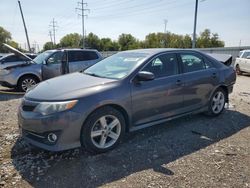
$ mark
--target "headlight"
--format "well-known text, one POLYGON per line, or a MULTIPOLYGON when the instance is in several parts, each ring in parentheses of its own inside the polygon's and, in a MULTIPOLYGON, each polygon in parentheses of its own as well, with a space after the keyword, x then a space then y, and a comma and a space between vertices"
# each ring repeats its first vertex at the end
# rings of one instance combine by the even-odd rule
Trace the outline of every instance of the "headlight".
POLYGON ((37 112, 42 114, 43 115, 48 115, 54 113, 63 111, 68 110, 74 107, 78 101, 79 100, 73 100, 71 101, 55 102, 42 102, 38 105, 36 107, 34 110, 34 112, 37 112))
POLYGON ((6 75, 10 73, 12 71, 5 69, 1 69, 0 71, 0 75, 6 75))

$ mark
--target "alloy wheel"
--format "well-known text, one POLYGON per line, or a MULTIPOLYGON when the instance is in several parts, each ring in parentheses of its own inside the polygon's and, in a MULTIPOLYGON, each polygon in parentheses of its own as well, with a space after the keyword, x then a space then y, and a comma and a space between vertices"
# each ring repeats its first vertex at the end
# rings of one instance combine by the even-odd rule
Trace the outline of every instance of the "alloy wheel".
POLYGON ((225 104, 225 97, 223 92, 219 91, 217 92, 216 93, 213 98, 212 105, 212 109, 215 114, 219 114, 223 109, 225 104))
POLYGON ((94 124, 91 131, 91 140, 94 145, 98 148, 103 149, 110 147, 116 143, 120 136, 121 132, 121 124, 118 118, 112 115, 105 115, 98 119, 94 124))
POLYGON ((33 86, 36 85, 36 81, 32 78, 27 78, 23 80, 21 84, 22 90, 24 91, 28 91, 26 90, 33 86))

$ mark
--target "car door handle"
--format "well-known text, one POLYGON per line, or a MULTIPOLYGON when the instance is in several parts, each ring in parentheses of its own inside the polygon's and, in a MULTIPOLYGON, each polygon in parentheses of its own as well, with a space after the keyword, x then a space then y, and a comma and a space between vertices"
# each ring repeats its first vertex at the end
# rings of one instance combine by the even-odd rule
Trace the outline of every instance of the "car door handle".
POLYGON ((210 77, 215 78, 217 77, 217 74, 216 73, 212 73, 212 76, 210 77))
POLYGON ((176 83, 176 85, 180 86, 181 84, 182 86, 182 81, 181 80, 177 80, 176 83))

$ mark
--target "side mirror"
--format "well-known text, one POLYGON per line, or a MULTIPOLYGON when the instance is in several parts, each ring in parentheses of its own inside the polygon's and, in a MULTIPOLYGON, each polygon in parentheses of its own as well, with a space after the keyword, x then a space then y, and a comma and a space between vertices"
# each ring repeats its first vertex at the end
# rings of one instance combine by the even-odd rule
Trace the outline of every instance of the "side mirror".
POLYGON ((246 59, 250 59, 250 56, 247 56, 246 59))
POLYGON ((138 81, 148 81, 156 79, 155 78, 154 74, 151 72, 144 71, 140 71, 137 75, 136 77, 138 81))
POLYGON ((47 64, 49 64, 54 63, 54 59, 55 58, 51 57, 47 60, 47 64))
POLYGON ((42 64, 45 65, 47 64, 45 59, 44 61, 43 59, 42 64))

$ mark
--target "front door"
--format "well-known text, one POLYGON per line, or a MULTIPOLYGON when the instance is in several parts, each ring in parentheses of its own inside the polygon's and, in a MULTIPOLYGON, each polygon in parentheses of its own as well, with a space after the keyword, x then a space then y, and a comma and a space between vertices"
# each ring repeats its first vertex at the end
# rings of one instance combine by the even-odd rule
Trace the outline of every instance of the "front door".
POLYGON ((151 72, 155 75, 155 79, 150 81, 146 81, 138 83, 132 83, 131 90, 132 103, 133 119, 133 125, 139 125, 151 122, 182 113, 183 101, 183 88, 182 83, 183 81, 182 76, 179 72, 179 68, 176 56, 174 53, 165 53, 167 54, 160 55, 147 64, 141 71, 146 71, 151 72))
POLYGON ((62 74, 62 61, 64 53, 63 51, 59 51, 54 53, 47 59, 46 64, 43 64, 42 67, 42 79, 44 80, 52 78, 58 76, 62 74))

